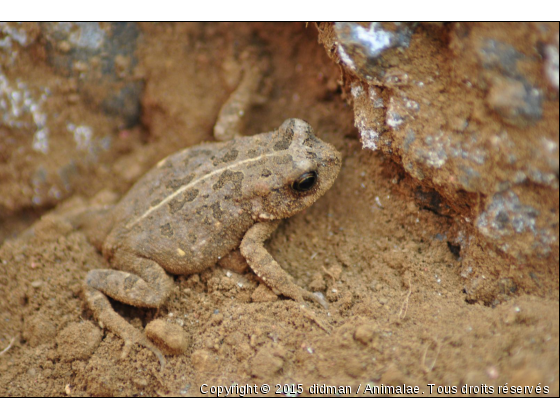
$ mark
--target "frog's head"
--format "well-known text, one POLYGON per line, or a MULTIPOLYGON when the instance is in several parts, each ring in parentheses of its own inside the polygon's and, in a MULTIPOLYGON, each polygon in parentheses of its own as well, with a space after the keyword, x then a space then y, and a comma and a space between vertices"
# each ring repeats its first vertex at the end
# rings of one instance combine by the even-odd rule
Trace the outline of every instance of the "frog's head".
POLYGON ((255 216, 262 220, 269 220, 287 218, 310 206, 332 186, 341 168, 341 155, 333 146, 317 138, 309 124, 301 119, 287 119, 273 135, 272 142, 273 156, 269 159, 270 183, 266 193, 260 197, 259 210, 255 216))

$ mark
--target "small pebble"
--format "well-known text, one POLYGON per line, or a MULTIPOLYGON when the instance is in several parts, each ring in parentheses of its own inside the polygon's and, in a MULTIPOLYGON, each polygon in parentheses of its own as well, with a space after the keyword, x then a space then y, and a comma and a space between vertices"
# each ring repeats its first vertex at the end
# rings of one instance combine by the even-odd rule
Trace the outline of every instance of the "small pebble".
POLYGON ((175 324, 169 323, 160 319, 156 319, 148 324, 145 329, 145 332, 148 338, 152 341, 162 350, 167 353, 176 355, 184 353, 190 347, 190 339, 181 327, 175 324))
POLYGON ((191 361, 196 371, 203 372, 207 372, 212 370, 212 366, 215 365, 215 359, 209 351, 203 350, 197 350, 192 354, 191 361))
POLYGON ((367 345, 371 343, 376 335, 376 330, 374 326, 365 324, 367 325, 361 325, 357 327, 354 333, 354 339, 362 344, 367 345))

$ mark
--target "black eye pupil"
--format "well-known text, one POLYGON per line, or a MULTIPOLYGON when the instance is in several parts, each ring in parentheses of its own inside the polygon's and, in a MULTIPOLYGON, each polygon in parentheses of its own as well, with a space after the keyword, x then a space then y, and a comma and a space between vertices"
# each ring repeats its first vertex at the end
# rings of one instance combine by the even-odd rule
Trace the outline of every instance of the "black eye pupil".
POLYGON ((302 175, 292 184, 292 188, 296 191, 301 192, 306 192, 313 188, 317 180, 317 173, 313 171, 312 172, 308 172, 302 175))

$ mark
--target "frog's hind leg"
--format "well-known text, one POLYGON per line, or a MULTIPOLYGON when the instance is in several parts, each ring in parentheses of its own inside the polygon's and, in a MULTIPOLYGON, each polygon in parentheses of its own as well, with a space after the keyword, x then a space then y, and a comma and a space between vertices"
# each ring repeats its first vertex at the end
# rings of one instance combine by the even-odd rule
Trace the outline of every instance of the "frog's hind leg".
POLYGON ((237 87, 232 93, 220 110, 214 129, 214 136, 217 141, 228 141, 239 135, 242 124, 243 117, 251 105, 264 101, 268 96, 268 86, 262 86, 264 77, 270 70, 270 58, 266 53, 256 46, 251 46, 242 55, 242 74, 241 79, 237 87))
POLYGON ((106 328, 113 332, 123 339, 125 343, 121 357, 123 359, 127 357, 133 344, 137 343, 147 348, 153 352, 160 362, 161 370, 165 368, 165 359, 161 352, 148 340, 146 336, 131 325, 117 313, 113 309, 107 297, 101 292, 86 284, 84 288, 84 294, 88 305, 96 318, 103 328, 106 328))
POLYGON ((130 263, 132 259, 134 264, 126 264, 127 268, 132 268, 142 276, 123 271, 104 269, 92 270, 87 274, 84 284, 84 292, 86 300, 95 317, 102 325, 122 338, 125 342, 122 357, 126 357, 132 345, 137 343, 151 350, 159 360, 163 371, 165 360, 161 352, 148 340, 146 336, 131 325, 114 310, 106 296, 109 296, 119 301, 133 306, 142 307, 157 308, 165 301, 172 289, 173 279, 155 262, 141 258, 126 258, 130 263))

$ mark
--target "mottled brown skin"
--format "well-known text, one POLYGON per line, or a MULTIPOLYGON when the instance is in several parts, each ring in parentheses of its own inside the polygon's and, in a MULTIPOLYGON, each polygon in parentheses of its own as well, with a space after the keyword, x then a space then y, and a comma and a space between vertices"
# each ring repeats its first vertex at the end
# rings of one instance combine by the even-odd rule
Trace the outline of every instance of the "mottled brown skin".
POLYGON ((251 268, 274 292, 299 301, 304 299, 324 303, 317 296, 295 285, 292 277, 281 268, 264 247, 264 242, 278 226, 279 220, 289 217, 311 205, 332 186, 341 166, 340 154, 331 146, 316 138, 310 125, 299 119, 288 119, 275 131, 250 137, 237 137, 227 142, 199 145, 179 152, 166 158, 137 182, 116 206, 110 216, 113 225, 101 249, 114 270, 93 270, 88 273, 84 286, 87 301, 99 322, 125 340, 124 355, 135 342, 152 350, 164 365, 163 356, 149 340, 113 310, 106 296, 134 306, 156 308, 164 303, 172 289, 173 281, 171 274, 184 275, 201 272, 238 247, 251 268), (308 183, 297 182, 307 177, 308 183))

